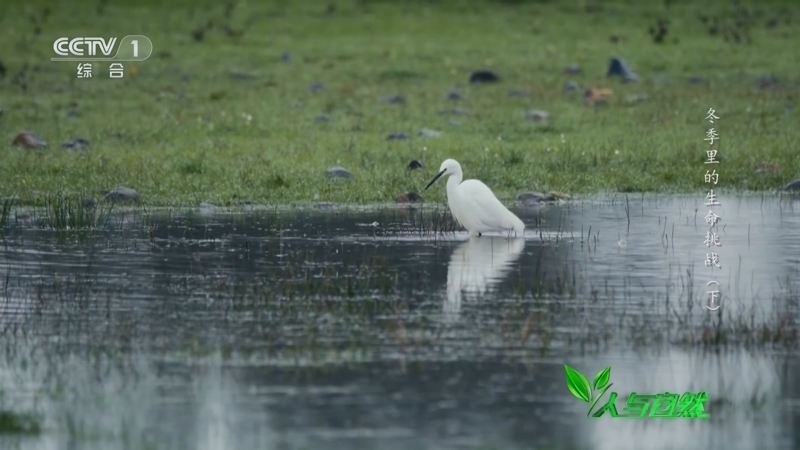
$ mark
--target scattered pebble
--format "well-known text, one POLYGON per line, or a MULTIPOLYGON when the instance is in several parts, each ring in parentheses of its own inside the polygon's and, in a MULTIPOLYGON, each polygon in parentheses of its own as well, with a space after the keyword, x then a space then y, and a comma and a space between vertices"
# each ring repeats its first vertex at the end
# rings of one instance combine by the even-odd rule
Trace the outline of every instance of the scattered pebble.
POLYGON ((783 190, 790 191, 796 191, 800 190, 800 178, 799 178, 792 181, 783 187, 783 190))
POLYGON ((579 91, 582 89, 580 85, 577 82, 573 81, 569 81, 564 85, 563 90, 563 92, 570 92, 579 91))
POLYGON ((527 204, 534 204, 546 202, 553 202, 557 200, 552 194, 544 194, 537 192, 523 192, 518 195, 517 199, 520 203, 527 204))
POLYGON ((399 94, 397 95, 393 95, 387 96, 382 98, 381 102, 387 104, 405 104, 406 100, 404 96, 399 94))
POLYGON ((354 175, 349 171, 343 168, 338 166, 334 166, 326 170, 326 175, 330 177, 335 177, 349 179, 354 178, 354 175))
POLYGON ((231 71, 230 73, 229 71, 229 76, 233 79, 243 81, 252 80, 256 77, 252 75, 247 73, 235 71, 231 71))
POLYGON ((61 147, 70 150, 82 150, 89 146, 89 140, 82 138, 78 138, 74 140, 62 143, 61 147))
POLYGON ((80 112, 76 110, 71 110, 73 109, 66 111, 66 117, 71 118, 75 118, 80 117, 80 112))
POLYGON ((412 160, 407 166, 407 170, 421 170, 425 168, 425 166, 422 161, 415 159, 416 160, 412 160))
POLYGON ((582 69, 580 65, 576 64, 572 64, 566 68, 564 72, 567 74, 578 74, 582 73, 582 69))
POLYGON ((457 107, 455 108, 442 110, 441 109, 440 114, 447 115, 460 115, 460 116, 472 114, 469 110, 463 108, 457 107))
POLYGON ((28 148, 42 148, 47 147, 47 143, 35 134, 27 132, 23 132, 16 135, 12 142, 12 145, 25 147, 28 148))
POLYGON ((81 203, 84 208, 93 208, 97 206, 97 202, 95 198, 91 196, 88 196, 83 198, 81 203))
POLYGON ((608 102, 613 95, 613 91, 609 89, 590 88, 586 90, 584 97, 587 104, 591 106, 598 104, 604 104, 608 102))
POLYGON ((527 91, 520 89, 515 88, 511 88, 508 92, 509 97, 524 98, 529 97, 530 95, 527 91))
POLYGON ((633 94, 626 96, 626 102, 629 103, 635 103, 647 100, 649 98, 647 94, 633 94))
POLYGON ((481 83, 485 83, 498 82, 500 79, 498 75, 491 71, 485 70, 480 70, 472 73, 469 79, 469 82, 474 84, 481 83))
POLYGON ((111 191, 105 194, 105 200, 112 202, 121 202, 126 201, 139 202, 140 198, 139 194, 135 190, 122 186, 117 186, 111 191))
POLYGON ((454 119, 450 119, 448 123, 452 126, 461 126, 461 122, 457 120, 454 119))
POLYGON ((414 192, 406 192, 401 194, 396 197, 396 203, 420 203, 424 202, 423 198, 418 194, 414 192))
POLYGON ((634 81, 638 80, 638 75, 633 72, 624 60, 618 57, 611 57, 610 63, 608 71, 607 76, 620 76, 623 80, 627 82, 634 81))
POLYGON ((281 62, 286 63, 290 63, 292 59, 292 56, 290 52, 288 51, 284 51, 281 56, 281 62))
POLYGON ((537 121, 546 121, 549 117, 549 113, 545 111, 536 109, 531 109, 526 112, 525 117, 527 119, 537 121))
POLYGON ((775 77, 771 75, 766 76, 762 76, 758 77, 755 81, 755 87, 759 89, 763 89, 774 88, 778 87, 780 84, 779 80, 775 77))
POLYGON ((419 130, 418 135, 422 137, 427 137, 434 138, 439 137, 443 134, 441 133, 443 132, 427 128, 423 128, 419 130))
POLYGON ((757 166, 756 173, 768 173, 770 172, 775 173, 779 173, 782 171, 782 167, 780 165, 767 163, 759 163, 757 166))
POLYGON ((392 140, 406 140, 410 138, 410 137, 407 133, 403 132, 393 132, 388 135, 386 139, 391 141, 392 140))
POLYGON ((457 90, 451 90, 446 93, 445 99, 450 100, 464 100, 465 98, 463 94, 457 90))
POLYGON ((331 120, 331 116, 328 114, 320 114, 315 117, 315 121, 318 122, 328 122, 331 120))
POLYGON ((317 92, 322 90, 325 89, 325 85, 322 83, 317 81, 312 83, 308 85, 308 90, 312 92, 317 92))
POLYGON ((705 84, 709 81, 703 76, 699 75, 695 75, 688 78, 688 82, 691 84, 705 84))

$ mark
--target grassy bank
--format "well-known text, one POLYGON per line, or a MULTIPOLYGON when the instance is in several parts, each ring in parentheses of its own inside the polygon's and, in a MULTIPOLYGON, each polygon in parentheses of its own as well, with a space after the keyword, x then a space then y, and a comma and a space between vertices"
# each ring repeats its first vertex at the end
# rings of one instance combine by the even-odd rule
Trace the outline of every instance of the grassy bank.
MULTIPOLYGON (((467 176, 482 179, 507 200, 523 190, 554 190, 575 194, 597 191, 704 191, 707 109, 718 111, 720 189, 775 189, 800 175, 798 151, 798 64, 793 44, 800 40, 800 7, 787 2, 753 2, 737 8, 731 2, 515 2, 345 2, 202 3, 158 2, 76 2, 44 8, 47 2, 14 1, 0 7, 0 58, 6 70, 0 81, 0 196, 18 195, 22 204, 41 203, 45 195, 59 191, 96 193, 121 185, 136 189, 149 205, 193 205, 205 201, 223 204, 246 200, 275 203, 313 200, 347 202, 392 201, 399 192, 421 190, 445 157, 458 158, 467 176), (121 36, 144 33, 156 47, 148 61, 127 64, 124 79, 108 78, 108 63, 95 63, 93 79, 77 79, 75 62, 51 62, 53 41, 60 36, 121 36), (611 88, 615 96, 604 106, 586 106, 582 91, 563 92, 568 80, 586 87, 611 88), (605 75, 611 55, 623 57, 641 79, 630 84, 605 75), (50 144, 46 149, 27 149, 10 146, 19 131, 33 131, 50 144), (468 84, 472 70, 493 69, 502 81, 476 86, 468 84), (354 173, 353 179, 328 179, 323 172, 336 164, 354 173), (661 43, 647 31, 661 18, 670 20, 661 43), (87 150, 69 151, 60 144, 79 137, 90 140, 87 150), (525 119, 525 111, 536 108, 551 114, 545 122, 525 119), (757 88, 756 78, 772 74, 781 85, 757 88), (422 159, 427 168, 412 173, 404 169, 411 159, 422 159), (418 137, 421 127, 442 131, 441 137, 418 137), (406 104, 383 103, 383 97, 404 95, 406 104), (407 132, 410 140, 386 140, 392 132, 407 132), (444 98, 455 87, 465 96, 461 101, 444 98), (566 66, 580 64, 582 74, 565 74, 566 66), (527 97, 511 96, 509 89, 525 90, 527 97), (324 83, 324 90, 308 89, 313 82, 324 83), (695 75, 704 76, 706 82, 688 82, 695 75), (285 50, 292 54, 289 62, 280 61, 285 50), (458 107, 471 114, 451 114, 458 107)), ((445 190, 440 185, 425 194, 427 201, 444 201, 445 190)))

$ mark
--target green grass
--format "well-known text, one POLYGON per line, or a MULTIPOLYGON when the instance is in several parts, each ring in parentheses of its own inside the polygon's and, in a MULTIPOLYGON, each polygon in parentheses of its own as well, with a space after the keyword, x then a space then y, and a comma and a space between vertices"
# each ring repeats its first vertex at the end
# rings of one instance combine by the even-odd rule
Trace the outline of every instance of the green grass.
MULTIPOLYGON (((246 200, 273 203, 328 201, 357 203, 393 200, 400 192, 421 190, 445 157, 461 161, 466 177, 483 179, 504 200, 524 190, 559 191, 579 195, 604 191, 697 192, 704 190, 706 112, 713 107, 721 119, 714 125, 721 136, 718 190, 773 190, 800 175, 800 154, 794 146, 798 139, 798 66, 794 44, 800 40, 800 6, 795 2, 745 2, 738 8, 728 1, 612 2, 551 1, 459 2, 431 1, 394 2, 358 1, 242 3, 207 2, 60 2, 43 14, 44 2, 5 1, 0 8, 0 57, 8 72, 0 81, 0 158, 0 196, 19 194, 21 204, 43 204, 45 196, 61 192, 98 194, 120 184, 137 190, 147 206, 197 205, 201 200, 224 205, 246 200), (154 42, 154 56, 141 63, 126 63, 125 79, 108 79, 107 64, 95 63, 95 79, 76 79, 76 63, 51 62, 53 41, 60 36, 121 36, 144 33, 154 42), (587 107, 578 93, 564 94, 561 88, 567 80, 615 91, 608 106, 587 107), (605 76, 610 56, 621 55, 642 79, 628 84, 605 76), (9 146, 16 132, 34 131, 51 144, 45 150, 28 150, 9 146), (751 43, 726 42, 720 32, 712 36, 700 18, 719 15, 721 27, 750 37, 751 43), (501 83, 475 87, 466 83, 472 70, 492 69, 502 77, 501 83), (664 43, 655 43, 647 31, 661 17, 670 21, 664 43), (355 173, 354 180, 326 179, 323 171, 337 164, 355 173), (77 137, 89 138, 91 145, 85 152, 67 152, 59 144, 77 137), (784 84, 780 89, 755 89, 755 78, 772 74, 784 84), (545 124, 524 120, 526 109, 544 109, 552 115, 545 124), (460 84, 467 100, 447 101, 444 93, 460 84), (413 135, 412 141, 386 141, 386 135, 399 130, 413 135), (407 105, 382 104, 382 96, 404 94, 407 105), (458 106, 472 111, 472 115, 452 117, 438 112, 458 106), (417 157, 428 165, 424 171, 407 172, 406 164, 417 157), (444 131, 440 138, 416 138, 422 127, 444 131), (192 35, 209 21, 215 24, 198 43, 192 35), (565 75, 564 68, 575 62, 583 67, 583 75, 565 75), (529 98, 509 97, 511 87, 529 91, 529 98), (708 84, 688 84, 691 75, 705 75, 708 84), (319 80, 327 89, 311 93, 306 87, 319 80), (781 172, 756 170, 764 163, 780 166, 781 172), (279 62, 284 49, 292 52, 292 63, 279 62), (627 102, 627 97, 647 94, 645 101, 627 102), (231 76, 231 72, 251 74, 252 80, 231 76), (314 121, 320 114, 330 114, 330 122, 314 121)), ((439 185, 424 193, 427 201, 444 201, 444 188, 439 185)))

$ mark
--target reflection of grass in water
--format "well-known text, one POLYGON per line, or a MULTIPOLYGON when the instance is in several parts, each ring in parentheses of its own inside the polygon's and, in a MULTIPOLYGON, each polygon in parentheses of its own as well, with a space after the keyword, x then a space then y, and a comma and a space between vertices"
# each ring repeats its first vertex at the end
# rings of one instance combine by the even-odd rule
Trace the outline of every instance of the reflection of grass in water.
POLYGON ((17 413, 12 411, 0 409, 0 435, 7 434, 19 434, 36 435, 41 433, 41 427, 39 418, 34 415, 30 414, 17 413))
POLYGON ((0 205, 0 233, 4 232, 7 226, 10 216, 13 203, 15 199, 14 197, 9 197, 4 199, 0 205))

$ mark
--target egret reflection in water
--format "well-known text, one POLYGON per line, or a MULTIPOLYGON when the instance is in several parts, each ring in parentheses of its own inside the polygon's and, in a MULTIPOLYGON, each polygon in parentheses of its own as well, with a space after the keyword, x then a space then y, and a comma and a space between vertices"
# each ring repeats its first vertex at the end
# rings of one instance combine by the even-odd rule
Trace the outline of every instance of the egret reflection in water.
POLYGON ((514 261, 519 257, 525 246, 525 240, 521 238, 509 239, 505 238, 484 236, 479 238, 472 238, 459 245, 452 254, 448 268, 447 281, 447 295, 443 308, 446 313, 457 314, 460 310, 463 292, 470 294, 484 295, 493 285, 498 283, 511 268, 514 261))

